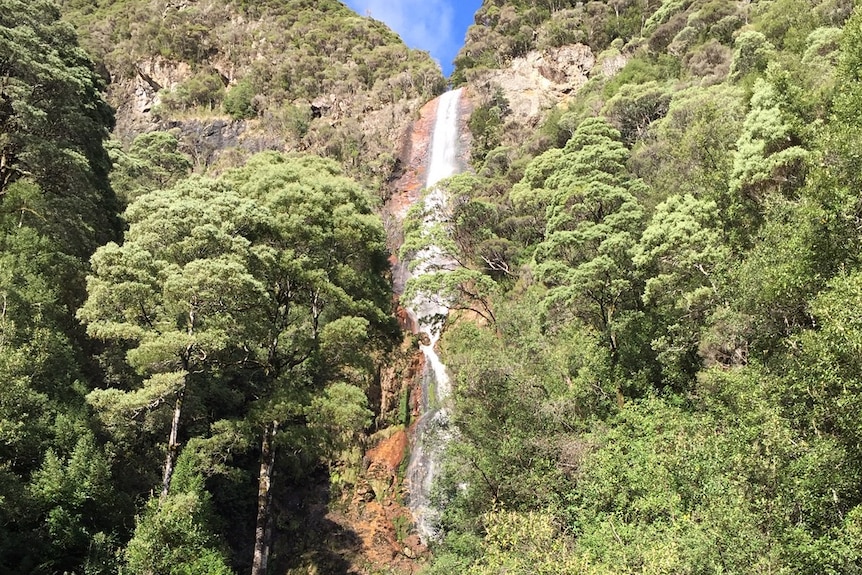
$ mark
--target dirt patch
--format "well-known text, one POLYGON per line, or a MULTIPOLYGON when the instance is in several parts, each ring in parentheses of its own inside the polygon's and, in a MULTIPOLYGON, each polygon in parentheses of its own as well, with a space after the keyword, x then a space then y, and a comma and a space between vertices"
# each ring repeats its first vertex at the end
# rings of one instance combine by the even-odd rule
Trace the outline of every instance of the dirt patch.
POLYGON ((408 443, 407 433, 401 428, 391 436, 381 442, 366 454, 366 458, 369 462, 369 469, 373 467, 381 467, 390 473, 395 474, 404 458, 408 443))

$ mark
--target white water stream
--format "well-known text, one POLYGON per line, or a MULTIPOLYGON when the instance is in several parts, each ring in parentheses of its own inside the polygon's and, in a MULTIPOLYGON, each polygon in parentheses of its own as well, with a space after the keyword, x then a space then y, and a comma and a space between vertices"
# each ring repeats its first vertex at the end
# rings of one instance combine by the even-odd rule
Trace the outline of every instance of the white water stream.
MULTIPOLYGON (((430 498, 431 486, 436 475, 445 444, 450 440, 448 401, 451 391, 449 376, 435 349, 448 310, 447 306, 432 294, 419 294, 407 307, 420 332, 427 335, 427 345, 419 346, 425 358, 425 367, 422 376, 421 414, 415 429, 413 446, 407 472, 409 487, 409 505, 414 515, 417 530, 424 543, 437 537, 436 526, 440 511, 433 507, 430 498)), ((427 194, 424 199, 425 215, 423 225, 427 229, 440 223, 445 216, 447 199, 444 191, 435 184, 459 172, 458 158, 460 89, 444 93, 439 99, 435 123, 432 135, 431 152, 426 182, 427 194)), ((418 262, 410 275, 415 276, 451 268, 452 262, 437 245, 431 245, 416 254, 414 261, 418 262)))

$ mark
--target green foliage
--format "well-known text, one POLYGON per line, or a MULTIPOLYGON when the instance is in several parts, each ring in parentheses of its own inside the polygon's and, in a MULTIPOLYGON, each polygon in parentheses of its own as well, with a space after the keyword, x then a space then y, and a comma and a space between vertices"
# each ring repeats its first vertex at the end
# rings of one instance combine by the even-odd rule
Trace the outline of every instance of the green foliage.
POLYGON ((623 44, 642 35, 644 23, 658 7, 658 3, 627 0, 611 3, 600 2, 584 3, 571 0, 552 0, 545 2, 518 1, 484 2, 475 15, 475 24, 468 29, 465 44, 455 60, 455 69, 452 80, 457 84, 470 79, 471 73, 486 68, 505 67, 512 58, 523 56, 529 51, 579 42, 590 46, 596 54, 615 41, 623 44))
POLYGON ((483 543, 483 557, 464 572, 473 575, 489 575, 499 573, 553 575, 580 572, 585 568, 587 563, 573 558, 571 552, 572 543, 554 522, 552 517, 532 512, 525 513, 507 512, 491 512, 484 517, 484 525, 486 533, 483 543))
POLYGON ((440 69, 427 52, 408 48, 396 34, 375 18, 360 16, 338 0, 295 0, 252 2, 225 0, 179 4, 162 0, 108 0, 87 3, 63 0, 63 17, 77 26, 84 45, 117 88, 112 93, 112 104, 122 111, 117 137, 125 142, 136 136, 146 118, 163 126, 180 126, 184 147, 195 151, 197 166, 219 172, 238 166, 254 152, 267 149, 301 150, 334 158, 355 177, 375 188, 391 176, 392 162, 380 160, 393 155, 392 134, 406 127, 407 118, 426 101, 446 89, 440 69), (243 141, 226 152, 211 149, 227 144, 200 124, 223 126, 243 141), (138 102, 130 106, 122 99, 136 89, 138 102), (225 116, 242 123, 225 126, 225 116), (357 121, 370 116, 374 121, 357 121))
POLYGON ((473 111, 468 122, 468 126, 473 137, 473 143, 471 149, 471 161, 478 163, 484 160, 488 153, 500 144, 504 122, 504 118, 508 111, 508 103, 502 93, 498 91, 487 104, 476 107, 473 111))
POLYGON ((840 24, 849 12, 849 3, 845 2, 818 1, 809 3, 796 0, 779 0, 763 6, 757 6, 755 13, 758 20, 757 28, 771 41, 778 47, 798 53, 802 52, 805 48, 809 34, 819 26, 840 24))
POLYGON ((243 79, 227 91, 223 102, 224 110, 235 120, 252 118, 257 115, 257 111, 254 106, 254 97, 256 93, 254 88, 250 81, 243 79))
POLYGON ((6 0, 0 7, 0 28, 5 32, 0 39, 0 51, 6 55, 2 69, 4 80, 0 101, 0 229, 26 224, 51 237, 68 253, 84 258, 98 245, 113 237, 117 229, 115 198, 107 182, 109 162, 102 144, 113 124, 113 115, 101 95, 102 83, 68 25, 60 20, 56 6, 45 0, 34 2, 6 0), (35 193, 27 198, 19 194, 24 188, 10 189, 18 181, 35 193))
POLYGON ((770 191, 788 195, 804 182, 808 152, 801 144, 800 130, 793 115, 787 112, 787 102, 768 80, 757 79, 750 104, 751 109, 745 119, 735 155, 731 183, 731 192, 743 194, 750 202, 763 203, 770 191))
POLYGON ((662 118, 667 113, 671 98, 671 94, 654 81, 641 85, 626 84, 611 98, 606 102, 602 112, 608 119, 620 132, 623 142, 630 146, 643 137, 651 123, 662 118))
POLYGON ((242 117, 248 117, 249 109, 246 105, 256 95, 257 113, 276 109, 299 98, 312 99, 321 94, 364 91, 378 103, 392 95, 383 93, 387 87, 402 90, 406 96, 435 94, 443 88, 440 72, 427 53, 408 49, 394 33, 376 19, 360 17, 338 1, 235 2, 227 1, 183 6, 165 5, 157 0, 128 1, 112 0, 95 6, 64 2, 66 16, 85 31, 87 47, 100 56, 112 71, 124 77, 132 77, 140 61, 157 55, 170 61, 187 63, 197 73, 174 97, 178 105, 209 105, 217 90, 211 67, 217 63, 236 71, 234 89, 239 88, 228 106, 238 106, 242 117), (247 86, 255 86, 250 95, 247 86))
POLYGON ((51 545, 50 556, 58 567, 70 558, 88 557, 92 538, 106 535, 98 529, 110 527, 114 501, 109 463, 97 447, 91 434, 82 434, 67 459, 61 459, 54 450, 49 449, 41 466, 33 475, 30 487, 31 496, 37 508, 42 510, 44 521, 44 537, 51 545))
POLYGON ((726 86, 716 86, 707 89, 691 88, 674 94, 665 117, 651 126, 648 137, 634 150, 631 164, 636 174, 644 178, 649 185, 656 203, 675 193, 703 196, 717 202, 723 212, 729 203, 727 176, 732 166, 734 145, 740 131, 745 112, 741 92, 726 86))
POLYGON ((135 138, 128 150, 122 150, 117 143, 110 151, 113 168, 111 174, 111 183, 118 196, 128 203, 144 193, 169 187, 190 174, 191 162, 187 156, 179 151, 179 142, 173 133, 156 131, 142 134, 135 138))
POLYGON ((734 41, 734 47, 733 60, 731 66, 731 77, 738 80, 750 75, 754 75, 764 72, 770 59, 774 57, 775 48, 762 33, 748 29, 739 34, 734 41))
POLYGON ((663 0, 660 7, 655 11, 645 23, 643 30, 645 33, 650 34, 655 31, 656 28, 670 20, 673 15, 684 10, 689 6, 691 2, 687 0, 663 0))
POLYGON ((632 250, 632 261, 647 278, 642 298, 644 302, 659 309, 664 320, 666 332, 652 341, 651 346, 658 354, 658 360, 662 365, 664 383, 682 387, 689 383, 700 366, 696 354, 703 324, 721 297, 720 289, 724 268, 732 258, 718 226, 717 204, 687 196, 672 196, 658 205, 638 244, 632 250))
POLYGON ((253 158, 246 167, 230 173, 219 181, 191 177, 167 189, 143 195, 125 212, 130 226, 123 245, 109 244, 99 249, 92 259, 93 272, 88 281, 89 298, 79 312, 90 334, 124 350, 127 364, 145 378, 131 389, 94 390, 88 397, 108 427, 128 426, 128 417, 143 414, 159 422, 158 411, 173 408, 175 399, 205 403, 217 401, 206 381, 244 356, 241 366, 270 375, 249 377, 240 393, 250 399, 275 393, 272 404, 255 417, 271 417, 297 400, 293 394, 309 376, 347 376, 363 384, 370 368, 363 349, 373 337, 385 338, 393 320, 387 314, 389 298, 382 276, 386 264, 380 221, 371 214, 364 190, 343 176, 334 164, 315 158, 285 158, 275 153, 253 158), (279 398, 277 381, 293 369, 296 386, 282 389, 290 398, 279 398))
POLYGON ((820 146, 826 151, 825 155, 827 187, 857 189, 860 182, 860 158, 857 152, 859 141, 858 133, 859 121, 857 111, 862 99, 862 76, 859 71, 862 60, 862 32, 860 28, 862 12, 856 9, 843 30, 838 66, 833 109, 834 116, 823 136, 824 140, 820 146))
MULTIPOLYGON (((458 433, 433 496, 445 509, 431 573, 859 573, 862 559, 862 456, 860 336, 860 139, 862 15, 846 0, 741 3, 725 1, 517 2, 485 2, 458 58, 455 82, 477 79, 481 68, 505 66, 529 50, 586 41, 605 64, 622 55, 629 63, 614 76, 595 73, 568 109, 555 109, 534 133, 513 123, 502 92, 479 103, 471 121, 476 172, 443 183, 450 202, 440 214, 416 208, 406 222, 405 256, 438 244, 455 269, 413 280, 404 296, 426 291, 467 313, 454 314, 440 349, 452 371, 458 433), (440 223, 422 231, 429 215, 440 223)), ((248 544, 262 428, 277 450, 273 481, 306 483, 312 470, 330 466, 334 485, 351 485, 361 464, 363 436, 373 417, 380 356, 394 340, 385 235, 368 194, 330 161, 266 154, 216 179, 189 178, 190 163, 173 133, 151 132, 106 154, 102 144, 112 121, 94 68, 49 3, 0 0, 0 182, 0 572, 230 573, 248 544), (169 495, 145 506, 131 534, 133 507, 153 489, 175 400, 183 399, 177 434, 167 453, 179 454, 169 495), (114 189, 130 204, 123 244, 108 179, 110 156, 114 189), (73 315, 83 299, 87 257, 98 244, 80 318, 97 341, 88 341, 73 315)), ((380 22, 355 16, 336 1, 190 2, 66 0, 64 13, 84 30, 83 42, 115 78, 132 78, 141 62, 188 65, 189 77, 163 98, 163 115, 226 114, 291 145, 322 150, 358 174, 388 174, 395 154, 337 104, 359 105, 391 134, 406 99, 430 97, 444 86, 428 55, 407 50, 380 22)), ((300 523, 292 490, 278 486, 275 530, 300 523)), ((400 409, 407 424, 409 403, 405 392, 400 409)))
POLYGON ((150 500, 144 513, 137 518, 134 534, 124 552, 125 572, 142 575, 156 573, 175 575, 229 575, 233 573, 214 533, 212 526, 213 518, 209 494, 204 490, 201 475, 192 475, 186 485, 177 485, 175 492, 161 502, 155 499, 150 500))
MULTIPOLYGON (((312 399, 309 409, 309 418, 311 425, 321 428, 325 434, 325 440, 328 445, 331 460, 338 461, 339 452, 342 452, 355 445, 361 435, 370 424, 373 418, 373 414, 368 408, 368 400, 363 391, 357 387, 341 382, 336 382, 325 389, 322 394, 312 399)), ((355 461, 347 461, 344 463, 355 464, 355 461)))
POLYGON ((679 60, 673 56, 661 54, 657 56, 641 56, 632 58, 626 63, 625 67, 604 84, 602 92, 605 99, 610 99, 619 91, 622 86, 629 84, 645 84, 651 82, 663 82, 677 76, 679 72, 679 60))
MULTIPOLYGON (((169 92, 160 92, 160 105, 164 110, 174 112, 187 110, 192 108, 201 107, 213 110, 222 102, 225 92, 223 81, 217 72, 200 72, 177 86, 169 92)), ((231 105, 237 103, 233 101, 231 105)))
POLYGON ((107 179, 110 164, 103 143, 113 123, 112 113, 101 95, 103 84, 69 26, 59 20, 58 8, 50 2, 0 1, 0 151, 0 382, 0 483, 0 570, 8 572, 71 572, 96 562, 100 550, 111 556, 116 546, 114 531, 122 529, 119 514, 130 511, 126 495, 114 493, 110 458, 91 431, 83 398, 95 370, 88 360, 89 344, 74 319, 74 311, 82 299, 87 258, 96 246, 118 235, 117 201, 107 179))
POLYGON ((631 274, 630 252, 641 226, 642 212, 638 199, 643 193, 643 183, 630 179, 625 166, 628 152, 619 140, 619 133, 604 120, 597 118, 583 121, 566 145, 553 173, 545 182, 551 194, 551 200, 547 208, 545 240, 536 247, 536 276, 550 288, 545 300, 547 308, 578 317, 604 334, 613 349, 618 347, 615 324, 618 314, 638 306, 632 302, 635 288, 631 274))

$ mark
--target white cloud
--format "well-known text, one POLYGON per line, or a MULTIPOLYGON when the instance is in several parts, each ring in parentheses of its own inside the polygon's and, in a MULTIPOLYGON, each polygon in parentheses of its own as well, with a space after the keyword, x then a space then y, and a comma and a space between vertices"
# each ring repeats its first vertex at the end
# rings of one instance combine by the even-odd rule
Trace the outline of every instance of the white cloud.
POLYGON ((397 32, 408 46, 428 51, 438 60, 452 60, 463 39, 453 37, 454 31, 454 13, 450 0, 348 0, 348 4, 361 15, 367 15, 384 22, 392 29, 397 32))

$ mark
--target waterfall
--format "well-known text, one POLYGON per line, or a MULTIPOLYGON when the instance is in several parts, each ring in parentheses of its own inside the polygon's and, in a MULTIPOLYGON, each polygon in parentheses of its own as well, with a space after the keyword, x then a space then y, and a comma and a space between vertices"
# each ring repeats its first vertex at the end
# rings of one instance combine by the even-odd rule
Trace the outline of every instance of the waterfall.
MULTIPOLYGON (((407 471, 409 487, 409 506, 415 517, 417 531, 424 542, 435 539, 437 534, 434 525, 439 517, 439 510, 432 508, 429 491, 436 475, 445 444, 450 440, 448 401, 451 391, 449 376, 435 349, 448 309, 446 303, 434 298, 432 294, 419 293, 408 305, 408 309, 425 341, 419 346, 426 359, 421 384, 421 414, 415 428, 414 443, 407 471)), ((426 230, 445 219, 447 199, 444 190, 436 186, 438 182, 459 172, 458 161, 460 89, 444 93, 438 100, 436 119, 432 134, 431 151, 425 187, 428 191, 424 199, 425 216, 423 226, 426 230)), ((435 244, 418 252, 414 259, 416 263, 411 275, 415 277, 423 274, 451 269, 454 262, 435 244)))

